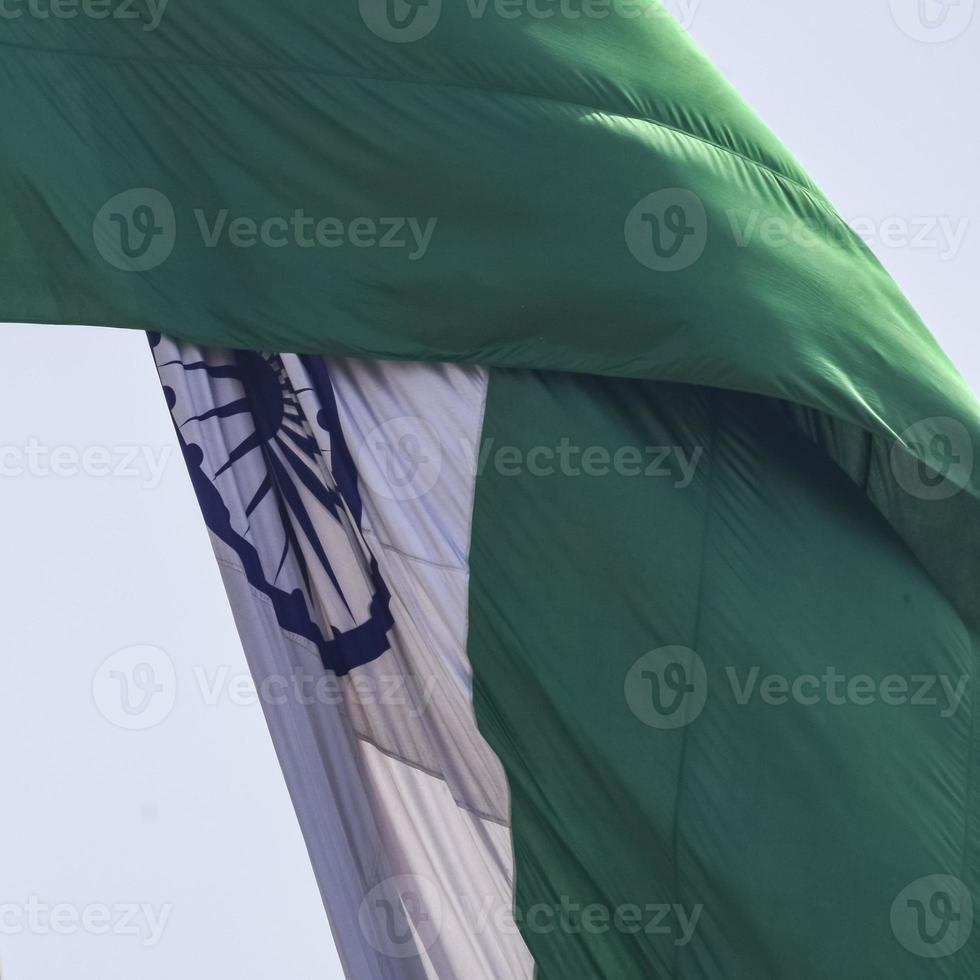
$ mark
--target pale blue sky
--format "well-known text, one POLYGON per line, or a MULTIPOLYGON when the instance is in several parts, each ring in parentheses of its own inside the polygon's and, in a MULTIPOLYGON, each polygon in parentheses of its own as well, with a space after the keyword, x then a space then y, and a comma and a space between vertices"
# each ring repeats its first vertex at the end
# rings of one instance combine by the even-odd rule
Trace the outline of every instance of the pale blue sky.
MULTIPOLYGON (((340 978, 325 916, 259 708, 248 695, 244 659, 142 335, 120 331, 11 325, 0 332, 0 461, 21 475, 0 475, 5 562, 0 577, 8 608, 0 672, 0 954, 5 980, 213 980, 314 980, 340 978), (134 730, 103 699, 108 656, 138 644, 158 648, 138 655, 175 663, 175 694, 153 727, 134 730), (56 930, 42 909, 62 903, 89 918, 83 927, 67 911, 56 930), (133 902, 140 934, 129 935, 118 919, 133 902), (101 905, 116 926, 102 935, 101 905)), ((980 294, 980 195, 976 192, 980 145, 974 98, 980 87, 980 14, 946 43, 931 43, 917 18, 918 0, 826 0, 821 4, 676 0, 669 3, 736 86, 791 148, 849 220, 861 223, 879 254, 974 388, 980 388, 980 350, 976 325, 980 294)), ((958 19, 972 11, 974 0, 961 0, 958 19)))

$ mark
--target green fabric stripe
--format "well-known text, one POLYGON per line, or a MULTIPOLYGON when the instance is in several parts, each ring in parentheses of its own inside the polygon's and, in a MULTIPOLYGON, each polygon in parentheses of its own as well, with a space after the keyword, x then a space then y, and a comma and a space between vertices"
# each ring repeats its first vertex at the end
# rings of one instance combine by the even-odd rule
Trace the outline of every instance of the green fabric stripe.
MULTIPOLYGON (((912 921, 891 918, 892 904, 904 888, 931 874, 954 875, 976 894, 976 793, 972 749, 976 639, 868 499, 821 448, 803 439, 781 405, 759 398, 681 386, 496 370, 491 376, 483 445, 493 446, 478 480, 471 555, 470 654, 479 726, 505 764, 512 790, 519 920, 544 980, 571 978, 798 978, 802 980, 975 976, 980 962, 980 936, 943 960, 910 953, 912 921), (639 657, 670 644, 694 649, 706 665, 707 698, 698 715, 696 699, 682 702, 691 724, 667 730, 652 727, 631 710, 623 687, 639 657), (536 446, 558 447, 563 439, 582 448, 673 447, 668 474, 635 476, 603 470, 595 453, 593 474, 516 472, 536 446), (813 685, 803 684, 803 699, 769 704, 760 692, 765 677, 823 676, 833 667, 849 681, 866 674, 878 686, 870 704, 859 680, 843 704, 831 703, 835 688, 812 705, 813 685), (703 909, 688 943, 672 911, 667 934, 635 934, 610 924, 617 911, 661 905, 703 909), (902 680, 913 696, 921 675, 969 683, 957 705, 934 686, 939 704, 888 704, 902 680), (554 909, 594 906, 596 929, 568 932, 554 909), (704 451, 689 487, 679 461, 700 449, 704 451), (737 700, 755 667, 759 676, 745 704, 737 700)), ((634 678, 631 689, 644 701, 653 691, 634 678)))

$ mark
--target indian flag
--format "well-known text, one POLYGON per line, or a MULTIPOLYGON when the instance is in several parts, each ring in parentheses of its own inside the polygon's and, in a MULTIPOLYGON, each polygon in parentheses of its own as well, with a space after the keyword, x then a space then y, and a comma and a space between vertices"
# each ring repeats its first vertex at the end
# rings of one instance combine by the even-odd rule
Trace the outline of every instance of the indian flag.
POLYGON ((0 69, 0 255, 3 321, 99 324, 145 330, 347 973, 351 980, 802 980, 978 976, 973 897, 980 888, 980 729, 974 724, 980 541, 980 405, 881 266, 798 165, 658 5, 641 2, 597 18, 500 16, 497 7, 451 1, 172 0, 139 8, 145 18, 10 19, 0 69))

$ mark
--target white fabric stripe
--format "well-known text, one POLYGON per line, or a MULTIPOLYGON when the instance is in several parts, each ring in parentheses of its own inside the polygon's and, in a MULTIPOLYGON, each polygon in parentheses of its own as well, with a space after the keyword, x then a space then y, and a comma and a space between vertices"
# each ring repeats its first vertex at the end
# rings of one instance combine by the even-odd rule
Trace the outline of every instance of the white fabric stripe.
MULTIPOLYGON (((398 840, 398 849, 407 862, 397 870, 410 880, 399 884, 399 894, 417 894, 422 921, 416 930, 423 941, 423 955, 430 977, 452 977, 461 980, 492 980, 530 976, 530 965, 512 917, 512 881, 508 872, 513 857, 510 829, 460 811, 444 783, 414 768, 395 762, 368 746, 363 756, 373 786, 382 796, 380 811, 391 821, 385 827, 386 836, 398 840)), ((395 891, 382 889, 384 898, 394 897, 395 891)))
MULTIPOLYGON (((430 759, 372 731, 375 742, 398 755, 412 756, 424 769, 442 771, 458 803, 503 823, 509 822, 509 798, 502 766, 477 731, 471 705, 472 675, 466 652, 468 576, 467 564, 478 449, 488 377, 484 368, 344 360, 331 362, 331 373, 346 436, 362 476, 363 528, 395 600, 396 651, 404 657, 408 676, 423 677, 431 686, 421 694, 429 703, 422 720, 435 753, 430 759)), ((403 717, 388 738, 408 735, 403 717)), ((390 714, 378 717, 379 724, 393 720, 390 714)))
MULTIPOLYGON (((205 452, 200 468, 220 490, 234 529, 259 550, 265 572, 292 590, 312 587, 307 599, 328 630, 346 632, 366 623, 374 589, 368 564, 373 556, 391 596, 390 650, 339 680, 323 667, 316 642, 283 628, 272 593, 246 579, 240 547, 211 534, 233 610, 349 979, 358 980, 528 980, 534 969, 522 939, 507 918, 513 885, 507 790, 500 764, 476 730, 470 701, 471 675, 465 653, 468 546, 478 444, 487 379, 482 370, 444 366, 331 362, 329 368, 346 443, 358 463, 362 528, 350 513, 322 510, 318 494, 297 479, 291 492, 326 547, 329 567, 317 564, 316 550, 289 509, 263 504, 245 513, 262 482, 267 456, 254 452, 217 475, 236 449, 259 425, 234 413, 194 420, 242 393, 242 383, 170 363, 205 359, 227 371, 237 355, 176 345, 164 338, 156 352, 163 384, 177 391, 173 413, 184 439, 205 452)), ((285 354, 275 361, 289 403, 282 448, 265 432, 267 448, 288 466, 313 467, 326 487, 333 487, 330 434, 316 423, 318 404, 303 359, 285 354), (290 436, 316 438, 312 461, 292 457, 290 436)), ((249 376, 248 385, 259 387, 269 379, 249 376)))

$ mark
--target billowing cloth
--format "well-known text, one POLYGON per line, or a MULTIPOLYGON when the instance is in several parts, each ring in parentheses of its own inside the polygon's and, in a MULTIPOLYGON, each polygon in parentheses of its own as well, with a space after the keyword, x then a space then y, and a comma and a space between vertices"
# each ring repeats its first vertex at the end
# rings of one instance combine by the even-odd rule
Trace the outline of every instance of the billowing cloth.
POLYGON ((350 0, 335 4, 171 0, 131 17, 12 18, 0 43, 0 261, 5 271, 0 320, 146 328, 254 673, 274 687, 307 667, 334 696, 263 701, 350 977, 500 977, 575 978, 965 978, 980 974, 972 904, 979 887, 973 696, 978 621, 978 404, 893 282, 794 161, 658 6, 598 18, 502 16, 500 4, 350 0), (413 694, 392 705, 376 694, 394 676, 413 694))

